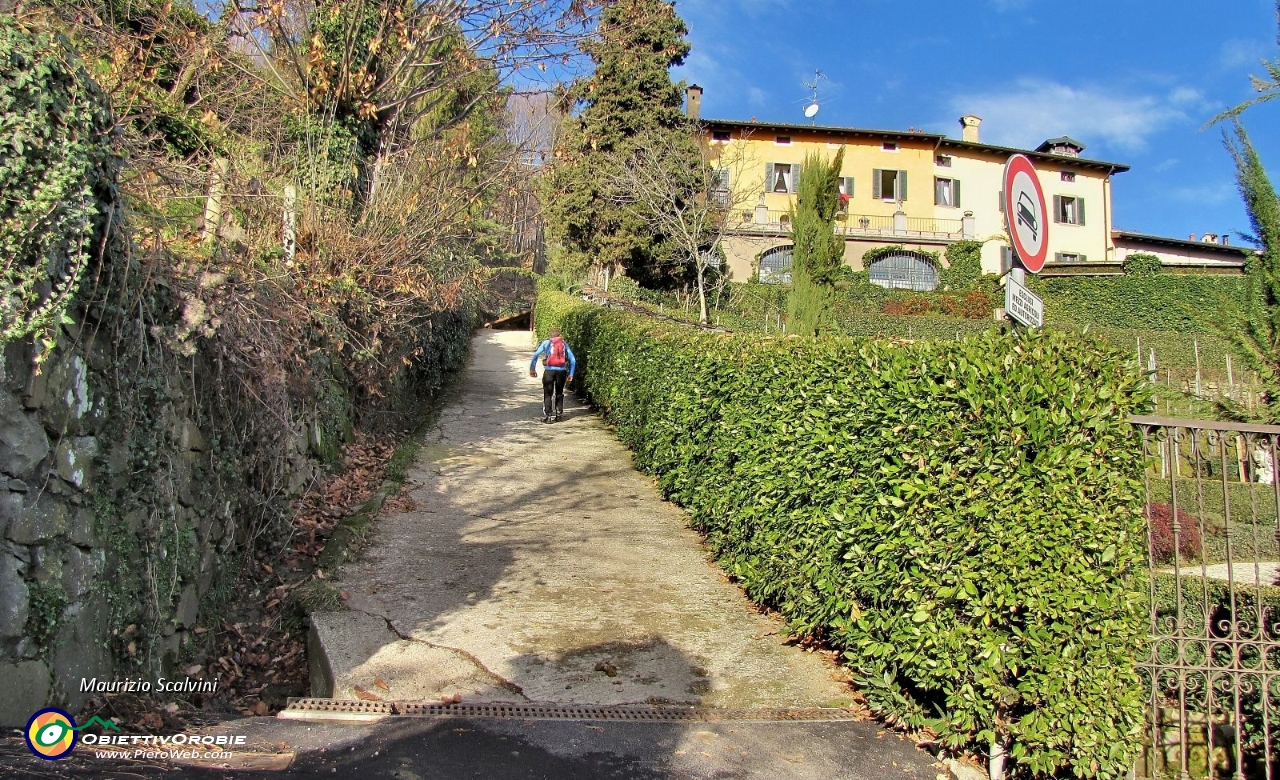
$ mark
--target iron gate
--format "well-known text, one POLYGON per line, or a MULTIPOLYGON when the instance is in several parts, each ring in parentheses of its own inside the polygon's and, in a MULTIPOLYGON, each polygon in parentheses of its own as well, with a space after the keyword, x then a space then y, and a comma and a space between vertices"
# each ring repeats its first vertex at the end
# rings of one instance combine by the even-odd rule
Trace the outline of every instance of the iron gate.
POLYGON ((1279 427, 1152 417, 1134 418, 1142 436, 1147 465, 1144 471, 1149 573, 1149 646, 1139 665, 1147 696, 1147 717, 1143 750, 1136 769, 1137 778, 1230 778, 1238 780, 1280 780, 1280 552, 1280 481, 1277 477, 1279 427))

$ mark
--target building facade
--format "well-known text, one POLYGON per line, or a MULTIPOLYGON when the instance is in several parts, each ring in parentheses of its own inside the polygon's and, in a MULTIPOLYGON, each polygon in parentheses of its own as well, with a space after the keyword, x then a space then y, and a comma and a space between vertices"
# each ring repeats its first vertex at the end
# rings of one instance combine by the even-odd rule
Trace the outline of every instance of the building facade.
MULTIPOLYGON (((844 148, 840 187, 845 206, 835 228, 845 239, 845 262, 856 271, 869 270, 873 281, 884 286, 934 289, 940 267, 925 252, 942 252, 950 244, 963 239, 981 240, 983 271, 997 274, 1008 262, 1009 250, 1002 203, 1004 165, 1012 153, 1026 154, 1036 165, 1054 224, 1050 232, 1050 262, 1069 264, 1118 262, 1111 224, 1111 176, 1129 170, 1125 165, 1082 158, 1083 145, 1068 138, 1050 139, 1035 150, 1021 150, 981 143, 979 117, 963 116, 961 139, 930 133, 701 119, 708 158, 720 172, 724 198, 731 204, 731 230, 723 244, 730 277, 740 282, 752 277, 785 280, 790 258, 788 214, 806 156, 815 152, 829 158, 844 148), (871 269, 864 268, 863 257, 869 249, 902 245, 902 256, 879 257, 871 269)), ((702 90, 695 85, 689 88, 689 112, 696 117, 702 90)))

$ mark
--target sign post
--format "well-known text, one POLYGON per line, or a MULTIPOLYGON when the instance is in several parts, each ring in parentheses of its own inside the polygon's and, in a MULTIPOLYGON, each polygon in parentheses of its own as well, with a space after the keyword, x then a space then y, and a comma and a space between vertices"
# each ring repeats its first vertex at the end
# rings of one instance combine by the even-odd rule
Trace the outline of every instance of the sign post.
POLYGON ((1004 192, 1005 214, 1014 257, 1013 264, 1006 278, 1006 313, 1015 320, 1029 327, 1043 326, 1043 305, 1041 300, 1025 286, 1025 271, 1039 274, 1045 263, 1048 252, 1049 217, 1041 184, 1032 161, 1024 154, 1014 154, 1007 162, 1004 175, 1004 192))

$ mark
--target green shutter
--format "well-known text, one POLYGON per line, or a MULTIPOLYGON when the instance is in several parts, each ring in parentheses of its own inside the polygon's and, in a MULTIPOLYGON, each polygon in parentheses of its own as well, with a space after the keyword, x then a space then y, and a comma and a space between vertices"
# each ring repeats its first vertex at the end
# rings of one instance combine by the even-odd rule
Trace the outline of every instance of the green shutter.
POLYGON ((1056 223, 1061 223, 1062 209, 1062 196, 1058 195, 1053 195, 1053 221, 1056 223))
POLYGON ((878 200, 882 199, 882 169, 873 169, 873 199, 878 200))
POLYGON ((767 163, 766 168, 764 190, 766 192, 772 192, 774 184, 775 166, 773 163, 767 163))
POLYGON ((798 187, 801 170, 801 164, 791 164, 791 172, 792 176, 790 186, 790 192, 794 194, 798 191, 798 187))
POLYGON ((907 201, 907 171, 903 170, 898 170, 897 175, 896 190, 895 194, 899 201, 907 201))
POLYGON ((1076 198, 1077 212, 1077 224, 1082 226, 1085 225, 1085 203, 1083 198, 1076 198))
POLYGON ((960 180, 956 179, 952 180, 953 196, 953 206, 957 208, 961 208, 961 185, 960 180))
POLYGON ((1006 209, 1005 198, 1004 190, 1000 190, 998 194, 998 209, 1000 213, 1004 213, 1006 209))

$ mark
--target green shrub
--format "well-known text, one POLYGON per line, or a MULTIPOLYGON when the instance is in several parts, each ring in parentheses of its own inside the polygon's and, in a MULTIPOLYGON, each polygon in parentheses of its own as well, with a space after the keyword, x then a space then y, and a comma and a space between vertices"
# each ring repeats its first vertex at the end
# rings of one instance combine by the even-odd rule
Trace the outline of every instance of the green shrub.
POLYGON ((1020 338, 988 332, 955 341, 928 341, 902 345, 882 340, 765 338, 697 332, 545 292, 538 301, 538 327, 560 327, 578 352, 583 386, 668 497, 684 506, 724 566, 755 600, 781 611, 797 634, 819 636, 843 652, 871 705, 902 724, 933 729, 946 747, 986 750, 994 738, 1005 742, 1022 775, 1119 778, 1132 767, 1143 702, 1135 664, 1145 640, 1145 536, 1139 468, 1141 442, 1127 416, 1147 409, 1147 391, 1120 352, 1055 332, 1020 338))
POLYGON ((1116 328, 1132 328, 1208 334, 1215 333, 1215 326, 1224 310, 1231 311, 1239 307, 1244 299, 1245 289, 1244 277, 1158 274, 1105 277, 1037 277, 1029 280, 1031 288, 1044 299, 1046 322, 1057 325, 1099 325, 1116 328))
POLYGON ((1159 256, 1149 253, 1134 253, 1127 256, 1121 265, 1125 275, 1134 276, 1152 276, 1160 273, 1162 266, 1159 256))

